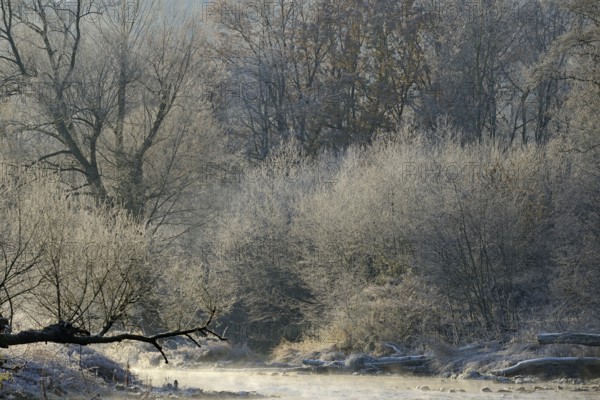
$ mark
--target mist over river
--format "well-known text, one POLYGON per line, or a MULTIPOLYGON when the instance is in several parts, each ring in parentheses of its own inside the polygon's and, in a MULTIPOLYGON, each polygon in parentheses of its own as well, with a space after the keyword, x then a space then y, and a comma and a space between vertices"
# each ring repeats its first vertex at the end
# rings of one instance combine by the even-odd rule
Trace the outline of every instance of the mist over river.
MULTIPOLYGON (((134 372, 146 383, 158 388, 170 384, 177 380, 180 388, 177 392, 158 394, 150 398, 186 398, 191 388, 199 388, 207 392, 225 392, 246 394, 249 396, 217 396, 217 398, 246 398, 255 393, 266 398, 290 399, 361 399, 404 399, 408 400, 453 399, 600 399, 600 393, 597 387, 592 385, 580 386, 550 382, 544 382, 520 384, 495 382, 483 380, 459 380, 424 377, 410 377, 394 375, 361 375, 331 374, 327 375, 302 373, 273 369, 209 369, 183 370, 164 368, 137 370, 134 372)), ((128 396, 114 395, 113 399, 126 400, 140 398, 140 394, 128 396)), ((188 398, 204 398, 196 394, 188 398)), ((213 394, 205 398, 216 398, 213 394)))

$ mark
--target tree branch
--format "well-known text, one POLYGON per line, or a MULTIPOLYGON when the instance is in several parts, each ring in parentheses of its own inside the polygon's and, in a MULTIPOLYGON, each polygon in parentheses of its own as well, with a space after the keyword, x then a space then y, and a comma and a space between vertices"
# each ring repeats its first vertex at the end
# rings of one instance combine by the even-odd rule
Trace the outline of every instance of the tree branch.
POLYGON ((208 321, 202 326, 187 329, 170 331, 150 336, 128 333, 111 336, 89 335, 88 331, 73 327, 70 323, 62 322, 47 327, 41 330, 31 330, 23 331, 13 334, 0 334, 0 348, 7 348, 12 346, 44 342, 48 342, 64 344, 76 344, 84 346, 95 344, 105 344, 126 341, 136 341, 152 344, 162 355, 166 363, 168 363, 168 359, 159 342, 160 340, 179 336, 183 336, 189 338, 195 344, 199 346, 201 345, 190 336, 195 333, 205 337, 211 335, 223 341, 227 339, 208 328, 214 314, 214 310, 208 321))

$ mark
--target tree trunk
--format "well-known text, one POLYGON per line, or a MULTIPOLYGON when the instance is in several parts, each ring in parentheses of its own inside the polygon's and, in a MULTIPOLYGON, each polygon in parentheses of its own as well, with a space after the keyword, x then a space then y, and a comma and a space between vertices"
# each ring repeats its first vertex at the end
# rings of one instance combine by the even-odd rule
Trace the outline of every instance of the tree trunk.
POLYGON ((541 370, 547 372, 557 368, 574 368, 578 369, 584 367, 591 367, 600 369, 600 358, 596 357, 544 357, 546 358, 531 359, 520 362, 513 366, 505 369, 492 371, 492 374, 499 376, 511 376, 519 374, 527 370, 530 373, 541 370))
POLYGON ((128 333, 111 336, 90 335, 88 331, 78 328, 67 322, 62 321, 39 330, 29 330, 23 331, 13 334, 10 333, 0 334, 0 348, 7 348, 12 346, 44 342, 48 342, 64 344, 78 344, 84 346, 92 344, 105 344, 126 341, 138 341, 152 344, 162 355, 167 364, 168 360, 158 340, 179 336, 184 336, 195 344, 200 347, 200 344, 190 335, 195 334, 207 337, 209 334, 221 340, 227 340, 208 328, 214 314, 214 311, 205 325, 185 330, 176 330, 150 336, 128 333))
POLYGON ((576 344, 588 346, 600 346, 600 334, 570 333, 542 333, 537 336, 538 344, 576 344))

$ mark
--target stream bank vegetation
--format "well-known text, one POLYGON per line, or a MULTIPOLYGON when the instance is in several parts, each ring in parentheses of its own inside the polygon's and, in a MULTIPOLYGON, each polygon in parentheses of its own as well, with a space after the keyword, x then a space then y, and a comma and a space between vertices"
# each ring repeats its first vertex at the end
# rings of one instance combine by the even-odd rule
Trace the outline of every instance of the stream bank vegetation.
POLYGON ((473 368, 488 372, 523 368, 516 362, 543 357, 579 357, 586 364, 599 355, 596 348, 563 343, 538 345, 536 335, 543 332, 600 333, 600 75, 600 9, 592 0, 546 1, 414 1, 336 2, 321 0, 215 2, 211 10, 159 0, 0 0, 0 348, 46 341, 84 346, 126 340, 145 342, 165 360, 185 345, 208 344, 204 335, 229 339, 230 344, 212 344, 205 358, 267 356, 328 367, 355 354, 367 354, 357 364, 427 363, 430 371, 454 374, 473 368))

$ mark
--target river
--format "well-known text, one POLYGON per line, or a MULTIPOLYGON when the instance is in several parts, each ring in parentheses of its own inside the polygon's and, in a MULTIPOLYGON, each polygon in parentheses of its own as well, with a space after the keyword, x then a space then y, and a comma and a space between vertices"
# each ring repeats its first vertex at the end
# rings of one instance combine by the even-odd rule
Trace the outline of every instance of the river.
MULTIPOLYGON (((178 397, 182 398, 186 388, 200 388, 204 391, 255 392, 266 397, 282 399, 312 399, 316 400, 335 399, 361 400, 368 399, 392 399, 415 400, 448 399, 593 399, 600 399, 600 393, 595 385, 582 387, 548 382, 519 384, 484 381, 461 381, 449 379, 411 377, 392 375, 333 375, 309 374, 269 369, 208 369, 182 370, 163 368, 134 371, 147 384, 159 387, 177 380, 179 386, 178 397), (493 392, 481 392, 487 388, 493 392)), ((140 399, 139 395, 130 397, 116 396, 115 399, 140 399)), ((163 398, 174 398, 169 394, 165 393, 163 398)))

